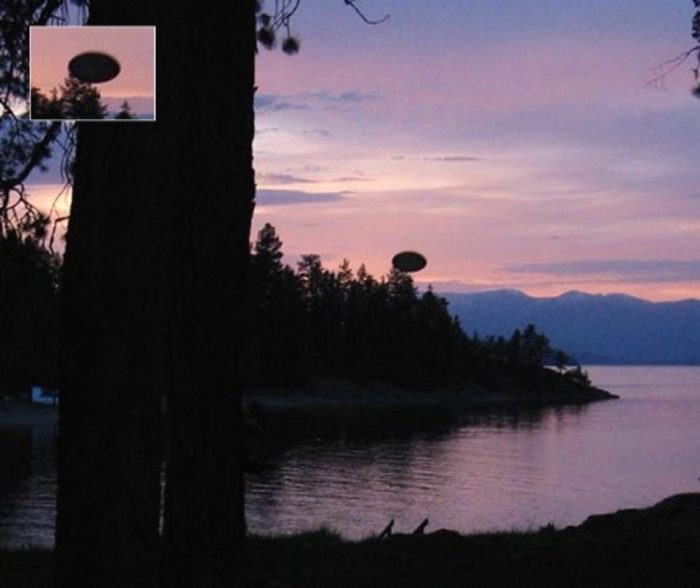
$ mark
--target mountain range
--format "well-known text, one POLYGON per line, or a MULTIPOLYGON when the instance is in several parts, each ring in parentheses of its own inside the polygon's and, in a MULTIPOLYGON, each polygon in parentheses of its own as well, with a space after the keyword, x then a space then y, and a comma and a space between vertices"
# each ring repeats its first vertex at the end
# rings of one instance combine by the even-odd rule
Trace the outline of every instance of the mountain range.
POLYGON ((670 302, 652 302, 623 294, 596 295, 573 291, 552 298, 535 298, 516 290, 497 290, 477 293, 442 293, 449 303, 450 312, 458 316, 465 331, 472 336, 476 332, 482 338, 490 335, 510 337, 516 328, 523 329, 530 322, 548 337, 553 348, 563 350, 582 364, 700 364, 700 300, 692 299, 670 302))

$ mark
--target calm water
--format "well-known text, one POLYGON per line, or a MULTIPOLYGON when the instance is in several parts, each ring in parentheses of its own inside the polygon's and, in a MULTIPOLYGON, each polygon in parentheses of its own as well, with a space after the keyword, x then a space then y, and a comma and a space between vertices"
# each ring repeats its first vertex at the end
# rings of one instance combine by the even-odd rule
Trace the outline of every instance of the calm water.
MULTIPOLYGON (((579 523, 591 514, 651 504, 674 493, 700 490, 700 367, 596 367, 588 370, 595 383, 622 396, 621 400, 578 407, 454 418, 437 422, 403 423, 398 427, 369 422, 339 424, 322 421, 327 427, 304 439, 295 438, 272 447, 264 470, 248 477, 247 516, 250 530, 259 533, 282 533, 327 526, 355 539, 380 530, 393 518, 398 530, 409 531, 428 516, 431 531, 444 526, 461 531, 535 528, 551 522, 558 526, 579 523)), ((50 545, 52 541, 54 476, 51 427, 0 430, 0 543, 50 545)))

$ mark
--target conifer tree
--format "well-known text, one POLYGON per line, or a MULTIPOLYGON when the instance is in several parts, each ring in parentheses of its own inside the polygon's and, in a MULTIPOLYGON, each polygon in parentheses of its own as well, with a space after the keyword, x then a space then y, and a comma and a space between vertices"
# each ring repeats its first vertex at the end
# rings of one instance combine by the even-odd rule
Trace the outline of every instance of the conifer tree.
POLYGON ((99 90, 91 84, 80 80, 74 77, 69 75, 65 80, 61 87, 61 102, 64 118, 76 120, 81 119, 87 120, 92 119, 101 119, 105 118, 107 112, 107 108, 101 101, 101 96, 99 90))
POLYGON ((122 120, 130 120, 135 118, 132 112, 131 107, 128 101, 124 100, 120 107, 120 111, 115 115, 115 119, 122 120))

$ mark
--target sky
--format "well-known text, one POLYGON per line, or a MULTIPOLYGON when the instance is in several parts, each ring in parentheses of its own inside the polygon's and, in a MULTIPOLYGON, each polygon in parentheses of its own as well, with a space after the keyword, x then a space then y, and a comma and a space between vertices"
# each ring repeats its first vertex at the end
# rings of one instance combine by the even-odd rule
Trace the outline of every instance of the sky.
POLYGON ((60 87, 68 73, 68 63, 74 56, 86 51, 98 51, 107 53, 117 58, 121 67, 119 75, 113 80, 96 85, 105 104, 115 113, 124 100, 128 100, 135 115, 153 115, 155 86, 154 67, 154 27, 98 27, 52 26, 47 27, 32 27, 30 37, 30 71, 31 85, 38 88, 46 95, 50 95, 51 89, 60 87))
MULTIPOLYGON (((594 293, 621 292, 652 300, 700 298, 700 172, 695 141, 700 134, 700 100, 692 96, 692 60, 653 84, 659 65, 693 46, 690 30, 693 11, 692 0, 444 0, 439 4, 416 0, 365 0, 358 3, 370 18, 391 17, 383 25, 366 26, 342 0, 303 0, 290 25, 302 42, 298 56, 260 49, 257 66, 255 162, 258 192, 252 237, 267 221, 274 224, 282 238, 287 261, 293 265, 303 253, 317 253, 331 269, 347 257, 356 269, 363 262, 375 276, 389 272, 391 256, 402 250, 417 250, 428 258, 428 266, 414 278, 443 292, 515 288, 536 296, 554 296, 573 289, 594 293)), ((36 192, 50 191, 51 173, 34 178, 36 192)))

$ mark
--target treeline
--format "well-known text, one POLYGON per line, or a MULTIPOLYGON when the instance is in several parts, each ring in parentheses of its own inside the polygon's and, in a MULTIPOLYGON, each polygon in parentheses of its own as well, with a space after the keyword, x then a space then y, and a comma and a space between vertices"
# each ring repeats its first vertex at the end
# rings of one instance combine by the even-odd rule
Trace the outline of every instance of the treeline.
MULTIPOLYGON (((295 270, 283 263, 282 243, 273 226, 268 224, 260 231, 252 248, 248 312, 248 351, 242 362, 247 382, 254 386, 302 386, 314 377, 334 377, 365 384, 377 381, 407 386, 443 385, 492 373, 534 374, 546 363, 555 363, 567 377, 587 383, 586 374, 579 369, 566 370, 567 355, 552 350, 547 337, 531 325, 514 332, 511 338, 467 336, 458 319, 449 314, 447 301, 429 289, 419 294, 410 275, 394 270, 377 280, 362 265, 354 272, 347 259, 335 270, 324 268, 318 255, 304 255, 295 270)), ((20 395, 36 384, 53 388, 57 387, 60 259, 42 246, 41 232, 29 227, 23 230, 0 227, 0 395, 20 395)))
POLYGON ((522 331, 516 330, 510 339, 467 337, 458 319, 449 314, 447 301, 429 289, 422 294, 418 292, 410 275, 396 270, 378 279, 369 274, 363 264, 355 272, 345 259, 336 271, 324 268, 318 255, 304 255, 295 270, 283 263, 282 243, 273 226, 267 223, 259 233, 253 247, 251 262, 250 317, 251 346, 245 363, 250 384, 261 386, 299 386, 312 377, 334 376, 362 383, 381 381, 404 386, 439 385, 470 378, 484 369, 537 370, 556 355, 562 372, 568 358, 562 353, 553 353, 547 338, 530 324, 522 331))
MULTIPOLYGON (((53 88, 47 96, 35 87, 31 87, 31 118, 35 120, 54 120, 58 119, 79 120, 93 120, 106 119, 108 112, 108 107, 102 102, 100 92, 95 86, 69 75, 64 81, 60 88, 53 88)), ((120 110, 113 118, 127 121, 135 118, 128 101, 124 100, 121 105, 120 110)))
POLYGON ((55 389, 57 385, 59 320, 59 295, 60 259, 42 246, 39 233, 42 227, 23 227, 19 231, 0 225, 0 401, 3 396, 17 396, 28 392, 32 385, 41 385, 45 387, 55 389))

